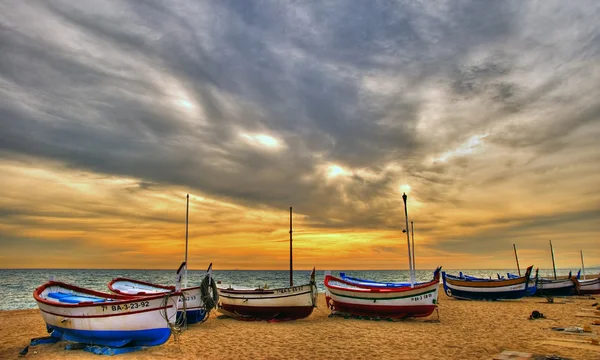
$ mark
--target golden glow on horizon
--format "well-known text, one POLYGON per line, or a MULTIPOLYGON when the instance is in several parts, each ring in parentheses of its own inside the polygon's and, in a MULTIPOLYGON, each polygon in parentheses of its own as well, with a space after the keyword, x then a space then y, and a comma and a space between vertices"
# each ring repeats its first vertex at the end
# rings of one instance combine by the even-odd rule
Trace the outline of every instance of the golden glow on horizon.
MULTIPOLYGON (((183 257, 185 233, 185 189, 167 186, 140 187, 136 179, 106 176, 70 169, 59 165, 6 162, 0 164, 4 182, 0 206, 6 214, 0 220, 0 231, 4 244, 0 261, 5 267, 58 267, 89 268, 176 268, 183 257)), ((584 233, 579 224, 564 225, 547 231, 524 230, 517 236, 511 236, 501 254, 461 247, 453 248, 451 244, 464 238, 504 231, 506 226, 512 227, 520 224, 518 218, 532 212, 549 217, 563 205, 575 204, 568 194, 558 194, 551 202, 532 201, 531 193, 511 182, 491 194, 484 189, 466 189, 463 193, 478 211, 457 207, 450 210, 442 204, 422 202, 416 190, 422 187, 415 178, 414 184, 400 183, 396 189, 409 193, 409 214, 415 225, 417 263, 420 268, 433 268, 441 264, 447 268, 482 267, 512 267, 512 241, 518 244, 522 262, 548 267, 547 238, 557 239, 554 246, 562 267, 577 266, 578 252, 559 240, 569 238, 574 230, 580 231, 578 236, 591 239, 596 236, 592 228, 584 233), (520 208, 505 201, 508 191, 531 206, 520 208), (496 222, 508 210, 516 218, 511 222, 496 222), (537 244, 532 250, 521 244, 537 244)), ((286 269, 288 262, 288 209, 252 208, 200 194, 190 194, 189 257, 191 269, 203 269, 212 261, 216 269, 286 269)), ((387 228, 367 229, 360 226, 337 228, 343 221, 344 211, 330 213, 331 228, 313 225, 310 214, 294 211, 294 263, 296 269, 308 269, 315 266, 319 269, 406 269, 405 236, 396 227, 403 221, 401 193, 396 192, 389 200, 398 211, 383 215, 390 220, 387 228)), ((589 266, 600 263, 600 254, 597 249, 584 248, 589 266)))

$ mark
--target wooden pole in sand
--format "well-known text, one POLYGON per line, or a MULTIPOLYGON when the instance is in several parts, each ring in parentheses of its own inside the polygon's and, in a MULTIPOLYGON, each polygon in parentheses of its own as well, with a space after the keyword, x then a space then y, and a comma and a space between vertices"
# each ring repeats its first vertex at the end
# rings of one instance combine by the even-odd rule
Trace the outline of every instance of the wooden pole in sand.
POLYGON ((585 274, 585 269, 584 264, 583 253, 581 249, 580 252, 581 257, 582 271, 582 275, 584 280, 586 279, 585 274))
POLYGON ((402 197, 404 204, 405 216, 406 228, 405 228, 407 235, 407 239, 408 253, 409 263, 410 277, 411 287, 414 287, 413 271, 412 266, 411 246, 410 241, 410 236, 408 224, 407 203, 407 196, 404 192, 402 197))
POLYGON ((290 286, 293 286, 293 270, 292 243, 292 207, 290 207, 290 228, 289 232, 290 238, 290 286))
POLYGON ((555 263, 554 254, 551 240, 549 240, 551 252, 553 267, 554 274, 554 278, 555 280, 557 279, 555 263))
POLYGON ((412 260, 413 276, 416 282, 416 272, 415 253, 414 234, 414 224, 412 220, 411 223, 411 229, 412 247, 412 260))
POLYGON ((188 230, 189 210, 189 194, 187 194, 186 197, 186 223, 185 252, 185 262, 184 283, 184 288, 187 288, 188 276, 187 272, 188 262, 188 230))
POLYGON ((513 244, 514 252, 516 260, 517 267, 518 269, 518 275, 521 276, 519 262, 517 253, 516 246, 517 245, 513 244))

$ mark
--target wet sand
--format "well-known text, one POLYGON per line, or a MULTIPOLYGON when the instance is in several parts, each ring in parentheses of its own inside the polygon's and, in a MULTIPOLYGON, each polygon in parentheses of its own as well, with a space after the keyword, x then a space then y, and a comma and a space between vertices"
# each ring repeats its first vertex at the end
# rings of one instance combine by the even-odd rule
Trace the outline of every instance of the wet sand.
MULTIPOLYGON (((191 326, 175 341, 173 337, 164 345, 117 356, 123 359, 334 359, 477 359, 490 359, 504 350, 510 350, 550 355, 554 354, 575 359, 600 360, 600 346, 578 343, 586 338, 599 338, 600 326, 592 326, 592 336, 572 335, 550 331, 551 327, 583 326, 599 320, 591 305, 599 300, 588 298, 557 298, 554 304, 547 303, 544 298, 528 298, 517 301, 491 302, 459 301, 448 297, 440 290, 439 307, 439 323, 435 312, 430 318, 395 322, 349 319, 338 317, 330 318, 323 294, 319 294, 319 305, 308 319, 275 323, 238 321, 231 319, 217 319, 218 313, 213 312, 206 323, 191 326), (533 310, 541 311, 547 319, 527 320, 533 310), (589 316, 579 318, 576 314, 589 316)), ((31 338, 46 336, 45 325, 38 310, 17 310, 13 311, 0 311, 0 359, 74 359, 103 358, 80 350, 66 351, 63 343, 31 347, 24 358, 17 354, 26 346, 31 338)))

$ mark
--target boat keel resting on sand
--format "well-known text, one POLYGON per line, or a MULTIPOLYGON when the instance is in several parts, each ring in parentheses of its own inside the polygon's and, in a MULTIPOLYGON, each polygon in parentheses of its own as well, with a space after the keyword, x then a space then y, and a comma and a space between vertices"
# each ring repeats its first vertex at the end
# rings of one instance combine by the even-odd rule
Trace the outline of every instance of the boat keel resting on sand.
POLYGON ((534 279, 530 278, 533 266, 527 268, 525 276, 513 279, 478 279, 474 278, 468 279, 450 275, 442 271, 442 276, 444 289, 447 295, 458 299, 477 300, 487 300, 518 299, 527 296, 531 294, 531 286, 535 286, 534 279))
POLYGON ((326 301, 333 314, 364 316, 387 318, 423 317, 431 315, 437 306, 439 283, 440 267, 434 273, 434 277, 432 281, 425 283, 419 283, 415 285, 383 287, 372 281, 368 284, 360 284, 341 279, 330 275, 325 275, 326 301))
MULTIPOLYGON (((218 294, 215 282, 212 278, 211 263, 202 282, 201 286, 185 288, 180 291, 185 296, 180 297, 177 304, 178 318, 179 323, 183 320, 188 324, 194 324, 205 321, 210 310, 215 307, 218 300, 218 294), (182 315, 185 310, 185 316, 182 315)), ((132 279, 124 278, 115 278, 108 284, 108 288, 114 293, 123 295, 148 296, 159 294, 165 294, 175 290, 175 286, 168 286, 150 283, 132 279)), ((185 263, 178 269, 178 275, 185 264, 185 263)))
POLYGON ((312 270, 309 284, 288 287, 284 288, 266 289, 262 288, 254 289, 247 289, 228 287, 218 287, 219 297, 219 310, 223 313, 239 319, 280 320, 291 320, 300 319, 308 317, 316 306, 317 292, 317 288, 315 280, 315 269, 312 270))
POLYGON ((170 321, 174 322, 176 317, 177 302, 182 293, 174 292, 144 297, 127 296, 102 293, 60 282, 50 281, 37 288, 33 294, 49 332, 52 331, 52 336, 64 340, 80 343, 113 347, 138 346, 153 346, 165 343, 171 335, 170 321))

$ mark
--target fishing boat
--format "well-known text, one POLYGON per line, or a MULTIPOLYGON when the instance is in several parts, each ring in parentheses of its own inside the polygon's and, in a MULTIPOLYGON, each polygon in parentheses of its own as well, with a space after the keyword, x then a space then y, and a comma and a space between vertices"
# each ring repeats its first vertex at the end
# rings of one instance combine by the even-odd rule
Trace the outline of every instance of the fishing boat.
POLYGON ((315 269, 313 268, 308 284, 294 286, 293 279, 292 234, 292 209, 290 206, 290 287, 271 289, 267 287, 257 288, 217 285, 219 296, 219 311, 235 319, 260 320, 294 320, 308 317, 316 306, 317 292, 315 277, 315 269))
POLYGON ((553 279, 541 278, 538 280, 538 284, 537 289, 535 293, 536 296, 544 296, 548 297, 561 296, 566 296, 577 295, 578 291, 577 286, 578 286, 577 279, 573 277, 569 279, 553 279))
POLYGON ((531 282, 536 278, 531 278, 533 266, 529 266, 526 271, 525 276, 514 279, 467 279, 454 276, 442 272, 442 277, 444 289, 447 295, 456 299, 479 300, 487 300, 518 299, 527 296, 531 293, 530 287, 535 287, 535 282, 531 282))
POLYGON ((582 267, 580 271, 584 271, 583 272, 583 280, 579 276, 580 272, 579 271, 577 277, 579 285, 579 293, 583 295, 587 295, 600 294, 600 274, 596 275, 596 277, 591 279, 587 279, 585 272, 585 267, 584 263, 583 250, 580 250, 581 258, 581 263, 582 267))
POLYGON ((403 194, 406 228, 409 265, 410 282, 381 282, 348 276, 342 272, 339 278, 327 273, 324 282, 326 289, 326 302, 332 313, 339 315, 365 316, 373 318, 386 318, 399 319, 407 317, 423 317, 431 315, 436 308, 437 304, 439 288, 439 279, 441 267, 434 271, 433 280, 419 283, 415 281, 414 242, 414 226, 413 229, 413 243, 411 247, 408 229, 407 195, 403 194))
POLYGON ((56 281, 49 281, 36 289, 33 294, 49 332, 56 338, 79 343, 113 347, 138 346, 153 346, 165 343, 169 338, 171 334, 170 322, 174 322, 176 317, 177 302, 181 294, 174 291, 152 296, 138 297, 103 293, 56 281))
POLYGON ((584 295, 591 295, 600 294, 600 273, 596 278, 590 279, 583 279, 577 280, 579 285, 579 294, 584 295))
POLYGON ((548 297, 576 295, 578 292, 578 288, 577 278, 572 276, 572 272, 569 272, 568 276, 557 276, 554 253, 551 239, 549 240, 554 276, 553 278, 540 278, 538 281, 538 285, 535 294, 537 296, 544 296, 548 297))
MULTIPOLYGON (((205 321, 208 313, 216 304, 218 300, 218 294, 215 282, 212 278, 212 264, 210 264, 205 277, 200 286, 192 287, 188 287, 181 290, 183 296, 180 297, 177 304, 177 318, 180 323, 194 324, 205 321)), ((150 296, 158 294, 164 294, 176 290, 176 286, 169 286, 156 284, 128 278, 118 277, 108 283, 108 288, 114 293, 123 295, 146 296, 150 296)), ((185 261, 180 267, 177 273, 180 274, 185 265, 185 261)))
POLYGON ((360 284, 335 277, 331 275, 326 275, 324 282, 326 289, 326 302, 333 314, 399 319, 409 317, 425 317, 431 315, 437 307, 440 267, 434 273, 433 281, 405 286, 397 286, 385 287, 360 284))
POLYGON ((308 284, 275 289, 264 288, 218 287, 220 312, 238 319, 279 320, 294 320, 308 317, 312 312, 316 305, 317 293, 317 288, 315 278, 315 269, 313 269, 308 284))
MULTIPOLYGON (((179 300, 177 304, 178 324, 194 324, 205 321, 210 310, 216 306, 218 299, 218 294, 214 280, 212 278, 212 262, 210 265, 200 286, 190 287, 187 286, 188 281, 187 270, 188 250, 189 194, 186 194, 186 216, 185 257, 184 261, 177 271, 177 277, 176 284, 180 282, 183 275, 184 287, 181 291, 183 295, 179 300)), ((161 294, 176 290, 174 286, 163 285, 122 277, 118 277, 108 283, 108 288, 113 292, 117 294, 141 296, 161 294)))

